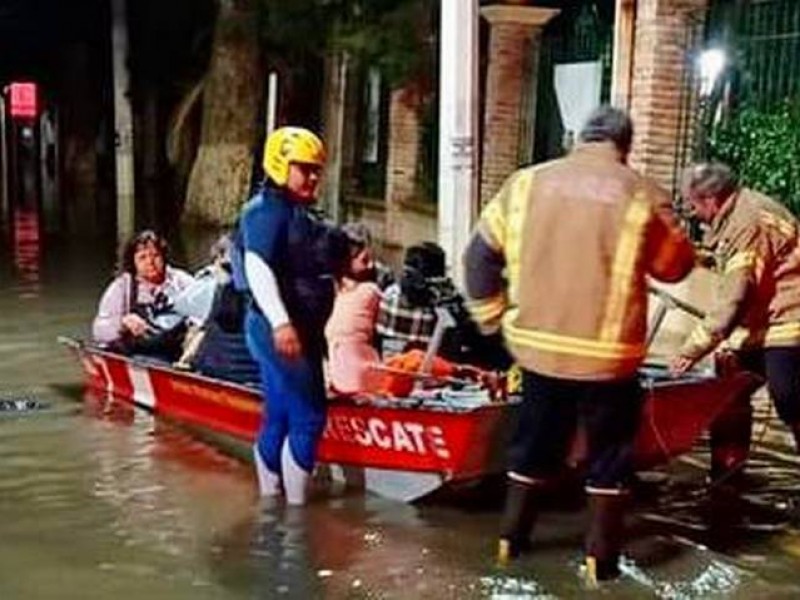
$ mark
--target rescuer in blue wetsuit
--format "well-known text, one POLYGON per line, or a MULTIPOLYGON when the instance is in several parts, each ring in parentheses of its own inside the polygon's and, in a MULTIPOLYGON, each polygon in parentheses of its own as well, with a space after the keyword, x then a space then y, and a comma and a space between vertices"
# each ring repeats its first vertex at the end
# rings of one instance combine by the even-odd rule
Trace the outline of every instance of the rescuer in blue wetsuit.
POLYGON ((332 308, 334 292, 333 274, 339 252, 337 231, 314 216, 308 209, 315 200, 325 157, 324 144, 315 134, 302 128, 284 127, 273 132, 266 141, 263 166, 267 177, 262 189, 243 207, 237 230, 235 258, 233 268, 236 287, 249 291, 252 297, 245 321, 248 348, 259 364, 265 404, 264 418, 254 451, 261 496, 279 495, 283 490, 288 504, 303 504, 306 499, 306 488, 314 464, 317 445, 325 425, 325 391, 321 362, 325 352, 324 327, 332 308))

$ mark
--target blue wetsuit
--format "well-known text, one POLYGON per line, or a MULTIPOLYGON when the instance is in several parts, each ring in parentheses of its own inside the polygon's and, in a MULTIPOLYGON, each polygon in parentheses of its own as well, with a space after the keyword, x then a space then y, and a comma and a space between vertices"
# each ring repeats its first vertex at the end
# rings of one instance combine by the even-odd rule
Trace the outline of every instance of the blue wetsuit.
MULTIPOLYGON (((326 403, 321 361, 325 352, 324 327, 332 309, 334 293, 332 255, 333 229, 311 215, 306 207, 289 199, 283 190, 268 184, 244 206, 240 220, 237 243, 242 251, 255 253, 274 273, 282 301, 302 343, 303 355, 296 360, 286 360, 275 349, 271 324, 254 301, 250 303, 245 322, 245 330, 249 349, 259 365, 265 403, 264 418, 257 443, 262 458, 270 471, 281 473, 281 451, 286 438, 297 465, 309 472, 313 469, 317 444, 324 428, 326 415, 326 403)), ((234 265, 234 278, 241 277, 241 270, 234 265)))

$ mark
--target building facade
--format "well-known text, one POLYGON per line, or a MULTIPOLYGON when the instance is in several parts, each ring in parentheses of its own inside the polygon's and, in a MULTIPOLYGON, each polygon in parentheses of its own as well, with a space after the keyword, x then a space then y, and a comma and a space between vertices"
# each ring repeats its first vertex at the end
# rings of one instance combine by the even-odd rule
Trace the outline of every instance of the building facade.
MULTIPOLYGON (((683 141, 691 127, 686 121, 691 114, 691 85, 694 54, 702 41, 703 25, 708 10, 707 0, 543 0, 482 3, 480 11, 480 153, 479 164, 480 198, 472 201, 487 202, 514 168, 560 155, 568 148, 587 111, 604 101, 630 110, 636 129, 632 165, 673 190, 677 173, 688 158, 683 141)), ((325 94, 326 138, 336 140, 333 176, 325 197, 340 219, 362 220, 371 225, 390 250, 424 239, 436 239, 436 143, 437 99, 435 74, 426 81, 414 81, 399 89, 390 89, 379 73, 365 65, 343 65, 334 59, 329 67, 325 94)), ((436 31, 430 37, 435 47, 436 31)))

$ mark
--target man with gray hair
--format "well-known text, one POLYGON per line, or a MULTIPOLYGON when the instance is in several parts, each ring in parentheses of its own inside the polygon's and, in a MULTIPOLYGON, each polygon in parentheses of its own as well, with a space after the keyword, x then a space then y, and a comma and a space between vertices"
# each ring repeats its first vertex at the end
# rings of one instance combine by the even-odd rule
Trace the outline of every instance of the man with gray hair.
POLYGON ((487 334, 502 328, 510 352, 523 371, 523 399, 509 453, 507 497, 497 554, 502 562, 524 551, 543 496, 563 468, 566 454, 579 421, 586 433, 590 522, 586 537, 586 575, 590 582, 617 576, 628 484, 632 473, 633 442, 639 423, 642 398, 637 372, 646 352, 647 275, 663 281, 678 281, 688 274, 695 264, 693 248, 674 218, 668 193, 626 165, 634 130, 627 114, 607 106, 594 111, 579 136, 579 143, 567 157, 516 171, 485 208, 465 253, 466 286, 474 319, 487 334))
MULTIPOLYGON (((741 367, 766 376, 769 391, 779 416, 791 430, 800 450, 800 272, 790 267, 800 231, 797 219, 783 206, 762 194, 739 186, 731 169, 722 163, 702 163, 690 167, 685 174, 682 193, 696 218, 707 226, 703 242, 714 254, 716 270, 720 276, 717 302, 704 321, 694 330, 672 362, 673 373, 680 374, 724 342, 734 353, 741 367)), ((711 428, 712 480, 728 480, 742 469, 748 456, 752 423, 752 410, 748 391, 733 402, 711 428)))

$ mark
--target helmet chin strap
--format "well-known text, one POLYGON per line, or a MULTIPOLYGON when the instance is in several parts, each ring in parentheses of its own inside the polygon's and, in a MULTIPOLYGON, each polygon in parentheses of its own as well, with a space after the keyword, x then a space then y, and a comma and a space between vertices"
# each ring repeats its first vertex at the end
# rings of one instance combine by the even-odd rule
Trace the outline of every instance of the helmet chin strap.
POLYGON ((314 204, 317 202, 317 198, 316 194, 309 197, 302 196, 297 194, 293 192, 287 188, 285 188, 290 199, 295 202, 301 204, 314 204))

